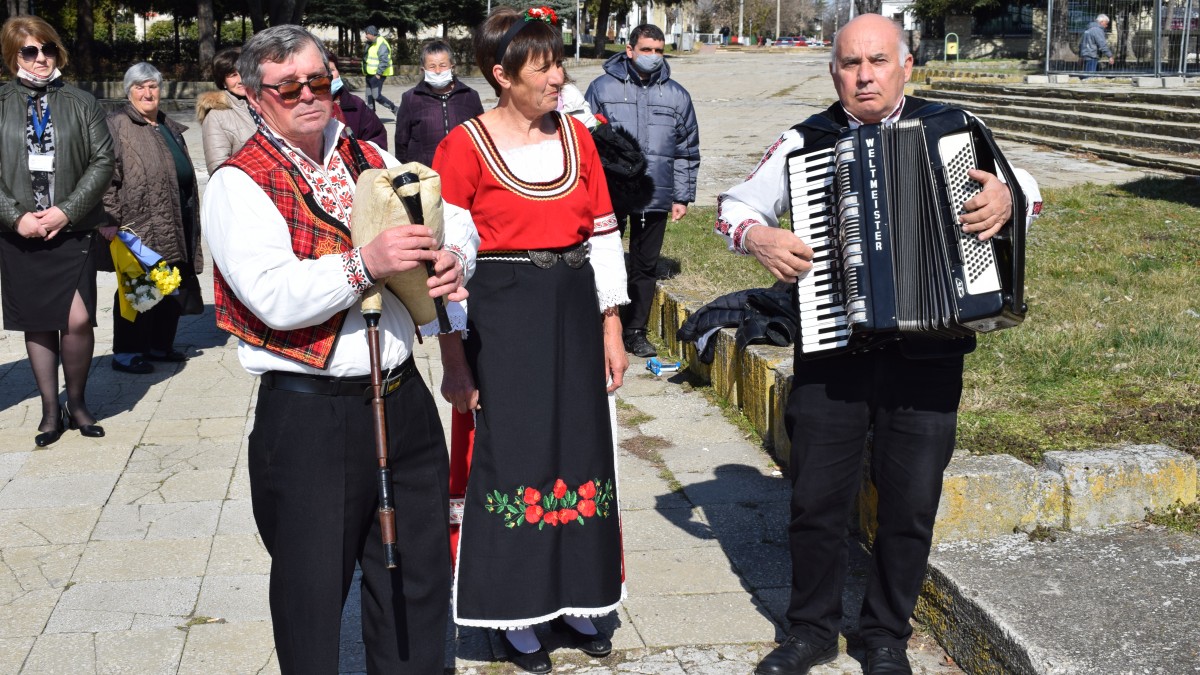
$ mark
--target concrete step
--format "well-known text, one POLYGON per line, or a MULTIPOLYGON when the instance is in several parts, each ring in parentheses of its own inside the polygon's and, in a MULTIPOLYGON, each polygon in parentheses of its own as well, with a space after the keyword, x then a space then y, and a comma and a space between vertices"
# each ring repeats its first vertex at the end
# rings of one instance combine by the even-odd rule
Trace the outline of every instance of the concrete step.
MULTIPOLYGON (((978 114, 995 133, 1001 131, 1018 134, 1017 138, 1029 138, 1028 142, 1037 142, 1034 138, 1050 138, 1075 144, 1100 145, 1136 152, 1150 151, 1158 153, 1183 155, 1200 153, 1200 141, 1192 137, 1184 138, 1129 131, 1119 131, 1100 125, 1091 126, 1025 118, 1010 115, 978 114)), ((1053 147, 1062 147, 1059 143, 1053 147)))
POLYGON ((940 90, 966 91, 983 94, 1018 96, 1058 100, 1092 101, 1105 104, 1118 103, 1129 103, 1162 106, 1166 107, 1200 109, 1200 86, 1189 85, 1181 88, 1163 89, 1151 89, 1121 88, 1110 86, 1081 84, 1077 85, 1036 85, 1012 83, 1003 84, 953 81, 934 81, 928 85, 931 89, 940 90))
POLYGON ((1196 144, 1197 132, 1200 127, 1200 114, 1192 121, 1187 122, 1152 119, 1135 119, 1121 115, 1086 113, 1053 109, 1010 105, 975 104, 963 106, 979 116, 1007 117, 1024 120, 1030 123, 1047 122, 1071 128, 1098 129, 1110 134, 1124 133, 1157 136, 1163 143, 1163 149, 1170 151, 1176 146, 1184 153, 1200 150, 1200 144, 1196 144))
POLYGON ((1120 119, 1144 119, 1200 125, 1200 108, 1160 105, 1150 105, 1143 103, 1124 103, 1105 101, 1101 104, 1087 99, 1052 99, 1041 96, 1033 96, 1010 94, 999 94, 966 90, 921 88, 913 92, 919 97, 956 104, 975 112, 979 106, 1008 106, 1084 114, 1101 114, 1120 119))

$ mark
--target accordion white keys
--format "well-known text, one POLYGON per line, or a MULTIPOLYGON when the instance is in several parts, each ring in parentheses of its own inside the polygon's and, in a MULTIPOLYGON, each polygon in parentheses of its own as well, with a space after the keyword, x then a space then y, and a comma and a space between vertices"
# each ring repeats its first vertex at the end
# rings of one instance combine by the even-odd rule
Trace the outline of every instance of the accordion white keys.
POLYGON ((843 131, 832 147, 796 151, 787 157, 788 185, 793 232, 814 249, 813 267, 797 284, 799 311, 798 354, 806 359, 860 349, 907 334, 952 338, 1014 326, 1024 319, 1024 198, 1009 167, 985 127, 961 110, 939 107, 934 111, 886 127, 876 124, 843 131), (1012 217, 1000 234, 984 242, 962 232, 958 219, 966 202, 982 189, 967 173, 975 167, 1004 177, 1013 195, 1012 217))

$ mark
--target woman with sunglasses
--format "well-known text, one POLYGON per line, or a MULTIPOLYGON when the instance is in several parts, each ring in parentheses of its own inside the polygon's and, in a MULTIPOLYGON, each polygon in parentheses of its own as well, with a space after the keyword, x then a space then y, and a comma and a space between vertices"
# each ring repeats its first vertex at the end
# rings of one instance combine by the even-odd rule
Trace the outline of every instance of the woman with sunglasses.
POLYGON ((84 436, 104 436, 84 397, 93 354, 96 319, 96 260, 107 253, 92 245, 96 227, 105 223, 101 198, 111 179, 114 163, 113 145, 101 107, 91 95, 63 83, 60 69, 68 64, 68 56, 55 29, 37 16, 19 16, 8 19, 0 30, 0 53, 14 79, 0 86, 0 282, 5 330, 24 331, 26 349, 41 398, 41 417, 35 442, 39 448, 58 441, 66 427, 78 428, 84 436), (61 361, 66 391, 66 406, 60 406, 58 372, 61 361))
POLYGON ((475 32, 476 63, 500 99, 496 107, 453 128, 435 151, 434 168, 441 175, 444 201, 470 211, 481 237, 475 275, 470 279, 465 355, 478 390, 475 439, 461 530, 453 600, 454 619, 461 625, 500 629, 511 661, 526 672, 547 673, 553 666, 534 626, 548 622, 574 646, 592 657, 608 656, 612 642, 590 619, 610 614, 624 597, 615 455, 607 394, 621 386, 627 364, 617 306, 628 302, 620 238, 599 156, 586 126, 557 110, 563 82, 563 44, 553 11, 543 7, 520 11, 506 7, 495 10, 475 32))
POLYGON ((162 74, 149 63, 137 63, 124 74, 124 88, 129 100, 125 106, 110 113, 107 121, 115 144, 116 166, 104 203, 110 223, 99 232, 110 241, 121 227, 131 230, 144 244, 162 256, 168 265, 181 271, 180 289, 131 321, 122 316, 114 299, 113 370, 141 375, 155 371, 150 361, 175 363, 185 361, 186 355, 173 347, 180 315, 202 313, 203 303, 197 276, 203 269, 195 171, 182 134, 187 128, 166 116, 159 109, 162 74))

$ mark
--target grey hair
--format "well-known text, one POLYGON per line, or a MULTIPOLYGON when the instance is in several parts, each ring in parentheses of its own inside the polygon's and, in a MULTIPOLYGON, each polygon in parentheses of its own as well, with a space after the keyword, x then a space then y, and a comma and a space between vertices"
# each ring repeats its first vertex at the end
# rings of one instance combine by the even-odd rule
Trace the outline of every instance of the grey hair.
POLYGON ((1096 22, 1109 22, 1110 20, 1107 14, 1101 13, 1096 18, 1096 22))
POLYGON ((449 54, 452 65, 455 60, 453 51, 447 43, 441 40, 433 40, 423 45, 420 51, 419 62, 423 68, 427 57, 432 55, 444 53, 449 54))
POLYGON ((237 70, 246 89, 253 92, 257 96, 261 94, 262 76, 261 65, 266 62, 282 63, 311 45, 317 48, 327 72, 329 64, 323 44, 309 31, 298 25, 285 24, 271 27, 255 34, 243 47, 237 63, 237 70))
MULTIPOLYGON (((898 55, 899 61, 903 62, 910 54, 909 45, 905 42, 903 32, 897 24, 897 35, 898 55)), ((838 40, 845 27, 835 32, 831 41, 830 63, 831 71, 836 67, 836 60, 838 40)), ((892 25, 896 25, 894 21, 892 25)))
POLYGON ((140 62, 128 68, 124 75, 123 85, 126 98, 130 95, 132 87, 152 80, 161 87, 163 79, 160 71, 148 62, 140 62))

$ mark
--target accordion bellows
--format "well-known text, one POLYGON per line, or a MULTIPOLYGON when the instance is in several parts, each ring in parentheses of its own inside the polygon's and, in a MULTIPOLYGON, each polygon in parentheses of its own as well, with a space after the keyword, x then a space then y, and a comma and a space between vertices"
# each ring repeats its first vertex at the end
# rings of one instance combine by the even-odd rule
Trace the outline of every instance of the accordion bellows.
MULTIPOLYGON (((400 195, 413 195, 419 190, 424 214, 424 224, 432 230, 434 238, 440 246, 443 241, 443 213, 440 176, 430 168, 415 162, 387 169, 370 169, 362 172, 356 185, 351 221, 352 242, 356 246, 362 246, 369 243, 382 232, 393 227, 411 224, 410 217, 401 200, 400 195), (417 174, 420 181, 393 190, 393 178, 405 173, 417 174)), ((424 265, 387 278, 386 287, 401 300, 417 325, 429 323, 437 319, 434 302, 430 297, 427 282, 429 277, 424 265)), ((369 309, 378 292, 380 280, 376 280, 377 285, 365 294, 363 300, 364 309, 369 309)))

